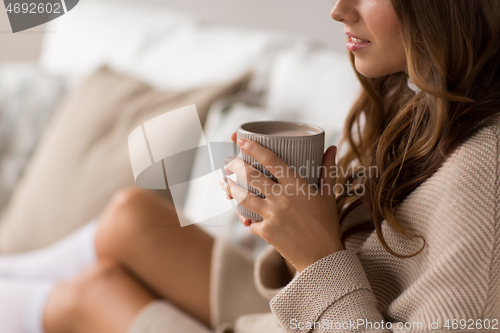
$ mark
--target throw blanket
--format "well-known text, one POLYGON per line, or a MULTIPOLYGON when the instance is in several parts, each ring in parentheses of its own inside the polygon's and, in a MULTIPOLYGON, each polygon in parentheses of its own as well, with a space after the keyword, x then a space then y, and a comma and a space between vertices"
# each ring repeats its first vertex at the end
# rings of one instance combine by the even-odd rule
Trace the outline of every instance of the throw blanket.
POLYGON ((0 65, 0 212, 10 197, 12 191, 20 178, 49 119, 56 103, 62 95, 64 81, 59 78, 50 76, 40 72, 34 64, 14 63, 0 65))

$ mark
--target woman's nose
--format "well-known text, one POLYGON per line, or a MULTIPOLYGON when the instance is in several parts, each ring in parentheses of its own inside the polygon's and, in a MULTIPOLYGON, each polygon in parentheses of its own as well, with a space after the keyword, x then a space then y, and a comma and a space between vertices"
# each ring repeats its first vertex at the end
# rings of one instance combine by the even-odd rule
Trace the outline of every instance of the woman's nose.
POLYGON ((358 15, 353 5, 354 0, 337 0, 331 12, 331 17, 335 20, 342 23, 355 23, 358 19, 358 15))

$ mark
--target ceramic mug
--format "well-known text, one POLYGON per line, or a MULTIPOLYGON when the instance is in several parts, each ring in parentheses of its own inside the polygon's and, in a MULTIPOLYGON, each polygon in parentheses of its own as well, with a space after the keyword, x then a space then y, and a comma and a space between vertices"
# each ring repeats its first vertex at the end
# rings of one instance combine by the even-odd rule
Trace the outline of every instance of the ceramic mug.
MULTIPOLYGON (((237 131, 237 140, 244 138, 252 140, 272 151, 282 159, 288 166, 292 168, 311 185, 318 185, 320 178, 320 169, 323 159, 325 144, 325 133, 323 129, 314 125, 298 122, 272 121, 259 121, 242 124, 237 131)), ((256 160, 240 150, 238 156, 244 161, 261 171, 275 182, 278 182, 274 176, 256 160)), ((243 216, 253 221, 262 221, 262 217, 239 204, 236 210, 243 216)), ((245 181, 237 177, 237 184, 262 198, 266 197, 245 181)), ((279 170, 283 173, 287 170, 279 170)))

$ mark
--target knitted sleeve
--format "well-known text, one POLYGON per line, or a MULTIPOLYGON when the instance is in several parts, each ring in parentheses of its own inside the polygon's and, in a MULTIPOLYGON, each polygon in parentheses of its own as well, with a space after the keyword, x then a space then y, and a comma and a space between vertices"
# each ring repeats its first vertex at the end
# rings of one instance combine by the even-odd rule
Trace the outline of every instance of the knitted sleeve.
POLYGON ((408 261, 392 259, 384 254, 375 237, 370 237, 364 245, 365 253, 361 256, 350 250, 343 250, 324 257, 308 267, 283 288, 277 289, 270 303, 272 311, 285 332, 422 332, 449 331, 500 332, 500 233, 499 228, 500 172, 499 127, 478 135, 461 148, 450 162, 437 171, 437 175, 420 189, 404 208, 404 217, 422 230, 429 242, 425 253, 408 267, 408 261))
POLYGON ((306 332, 345 332, 362 330, 362 326, 358 326, 358 319, 373 322, 381 322, 385 319, 377 309, 377 302, 363 268, 355 253, 344 249, 321 259, 301 272, 294 280, 280 291, 271 301, 271 309, 286 332, 296 332, 302 330, 306 332))

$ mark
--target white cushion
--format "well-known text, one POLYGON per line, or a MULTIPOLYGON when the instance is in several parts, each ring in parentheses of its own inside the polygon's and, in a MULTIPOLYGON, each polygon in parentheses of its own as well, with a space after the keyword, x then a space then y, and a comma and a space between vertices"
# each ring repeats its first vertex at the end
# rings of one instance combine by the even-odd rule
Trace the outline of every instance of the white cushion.
POLYGON ((59 18, 48 23, 47 31, 51 32, 44 35, 40 64, 48 72, 66 76, 73 82, 77 81, 102 63, 106 63, 111 68, 138 78, 156 87, 176 91, 195 88, 206 85, 228 82, 242 75, 276 47, 276 43, 286 43, 284 36, 271 33, 199 22, 195 18, 172 11, 163 6, 146 4, 139 5, 121 1, 117 2, 87 0, 79 3, 78 8, 59 18))

